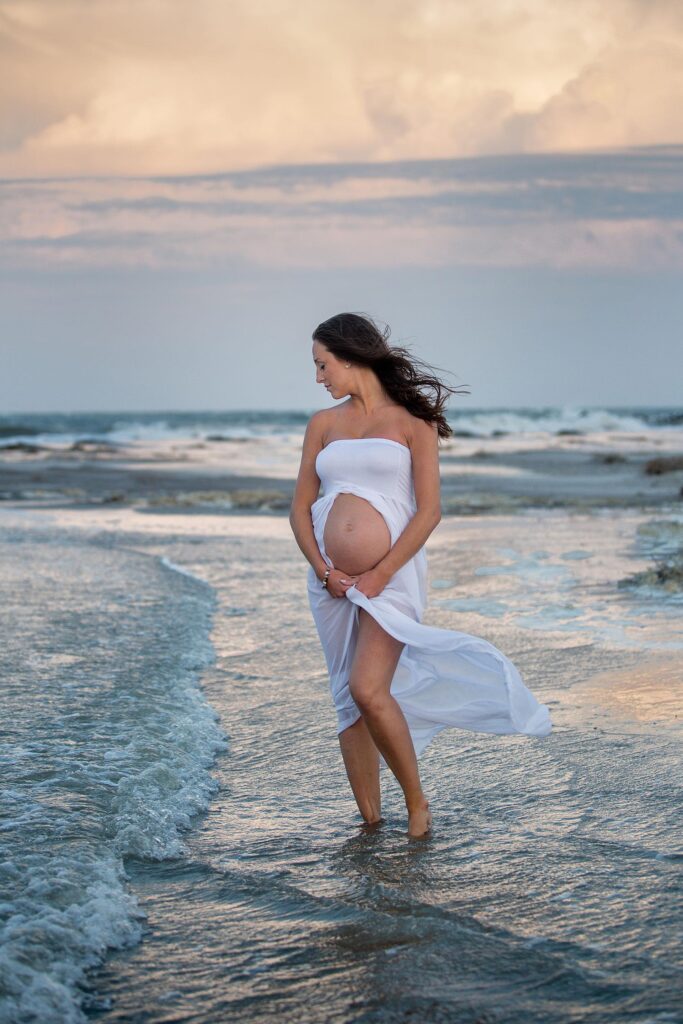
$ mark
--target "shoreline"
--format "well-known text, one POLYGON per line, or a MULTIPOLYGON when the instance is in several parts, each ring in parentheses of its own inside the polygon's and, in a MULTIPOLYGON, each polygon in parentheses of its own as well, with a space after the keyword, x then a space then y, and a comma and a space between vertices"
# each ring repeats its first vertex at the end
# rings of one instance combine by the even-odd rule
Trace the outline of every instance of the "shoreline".
MULTIPOLYGON (((291 506, 299 455, 291 449, 284 461, 279 450, 262 460, 244 459, 235 450, 225 457, 225 444, 219 451, 188 445, 142 451, 129 448, 114 450, 106 446, 81 447, 69 450, 30 453, 0 448, 0 506, 84 508, 101 505, 116 505, 144 511, 218 512, 226 515, 265 512, 284 514, 291 506)), ((610 508, 660 510, 666 506, 683 508, 683 467, 659 473, 647 473, 646 466, 663 454, 656 447, 634 453, 547 448, 494 452, 483 447, 464 455, 445 450, 440 453, 442 511, 445 516, 509 512, 527 509, 565 508, 583 510, 610 508)), ((672 467, 683 460, 676 452, 670 452, 672 467)))

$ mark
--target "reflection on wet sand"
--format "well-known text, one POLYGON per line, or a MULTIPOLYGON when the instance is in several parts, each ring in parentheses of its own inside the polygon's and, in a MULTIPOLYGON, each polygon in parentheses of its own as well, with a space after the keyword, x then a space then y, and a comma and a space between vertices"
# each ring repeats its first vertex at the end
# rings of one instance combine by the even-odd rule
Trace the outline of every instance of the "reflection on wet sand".
POLYGON ((573 689, 573 695, 586 706, 594 705, 628 722, 664 729, 668 731, 683 734, 683 660, 679 654, 676 658, 667 657, 650 658, 637 665, 598 673, 573 689))

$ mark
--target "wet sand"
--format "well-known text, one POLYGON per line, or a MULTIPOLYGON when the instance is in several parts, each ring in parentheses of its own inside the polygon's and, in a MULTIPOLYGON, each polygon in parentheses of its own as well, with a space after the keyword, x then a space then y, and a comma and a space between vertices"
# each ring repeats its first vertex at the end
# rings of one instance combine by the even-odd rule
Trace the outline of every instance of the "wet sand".
POLYGON ((614 724, 617 720, 626 729, 637 731, 650 728, 683 737, 683 663, 679 652, 665 656, 650 657, 636 664, 593 674, 582 684, 576 686, 571 693, 578 707, 604 713, 604 718, 614 724))

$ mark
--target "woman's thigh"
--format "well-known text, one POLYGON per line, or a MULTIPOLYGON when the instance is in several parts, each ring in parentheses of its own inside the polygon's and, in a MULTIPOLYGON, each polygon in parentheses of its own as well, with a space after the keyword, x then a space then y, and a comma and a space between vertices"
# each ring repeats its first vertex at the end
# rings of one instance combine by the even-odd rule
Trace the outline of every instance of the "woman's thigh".
POLYGON ((405 644, 388 634, 365 609, 359 608, 358 631, 355 651, 351 667, 349 683, 352 693, 366 695, 389 692, 399 658, 405 644))

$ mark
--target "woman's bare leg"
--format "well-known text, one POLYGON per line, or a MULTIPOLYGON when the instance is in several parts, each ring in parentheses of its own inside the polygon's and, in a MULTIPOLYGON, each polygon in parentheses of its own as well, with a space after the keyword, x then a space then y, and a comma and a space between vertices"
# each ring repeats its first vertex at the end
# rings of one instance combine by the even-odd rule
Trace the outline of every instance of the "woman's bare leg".
POLYGON ((338 737, 349 781, 361 814, 367 823, 377 823, 381 816, 381 800, 379 770, 379 753, 362 716, 354 724, 341 732, 338 737))
POLYGON ((398 703, 390 694, 390 687, 400 655, 404 645, 388 634, 365 609, 359 609, 357 642, 350 677, 350 690, 367 726, 368 732, 401 786, 405 798, 409 816, 409 833, 415 836, 424 834, 432 824, 428 802, 422 789, 413 742, 404 716, 398 703))

